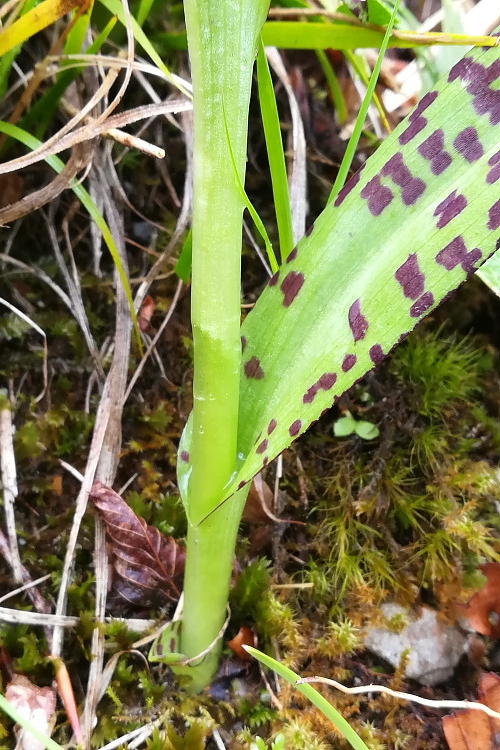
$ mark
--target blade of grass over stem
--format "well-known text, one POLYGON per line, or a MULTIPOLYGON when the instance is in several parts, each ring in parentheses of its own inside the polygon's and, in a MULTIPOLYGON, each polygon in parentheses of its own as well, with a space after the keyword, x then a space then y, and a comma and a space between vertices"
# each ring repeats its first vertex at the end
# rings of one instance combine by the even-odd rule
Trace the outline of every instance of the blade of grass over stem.
MULTIPOLYGON (((74 181, 68 186, 79 199, 101 232, 105 243, 111 255, 118 273, 126 295, 139 349, 142 355, 142 341, 129 280, 121 262, 120 254, 108 225, 89 193, 80 183, 74 181)), ((6 122, 0 121, 0 132, 22 143, 32 150, 40 147, 43 142, 19 127, 6 122)), ((56 173, 60 173, 64 168, 64 162, 58 157, 53 155, 46 157, 45 161, 56 173)))
POLYGON ((29 732, 37 740, 44 745, 47 750, 63 750, 62 746, 57 743, 49 737, 43 734, 28 720, 18 711, 12 703, 7 700, 4 696, 0 694, 0 707, 10 718, 29 732))
POLYGON ((375 89, 379 76, 383 60, 397 14, 400 0, 395 0, 394 6, 379 53, 378 57, 368 84, 366 94, 361 105, 355 124, 353 132, 350 139, 332 189, 328 199, 328 204, 335 200, 346 181, 359 141, 366 117, 375 89))
POLYGON ((252 203, 248 197, 241 179, 238 172, 230 137, 225 110, 223 104, 223 110, 224 124, 233 172, 240 194, 251 216, 256 228, 264 241, 269 262, 273 272, 277 271, 279 267, 271 242, 264 224, 252 203))
MULTIPOLYGON (((376 30, 355 24, 330 24, 286 21, 282 22, 270 21, 263 26, 263 42, 266 47, 271 46, 283 49, 302 49, 313 50, 333 48, 339 50, 380 47, 384 36, 384 28, 376 30)), ((498 39, 493 36, 484 36, 449 34, 437 32, 420 33, 409 31, 394 31, 388 47, 411 48, 438 45, 493 47, 498 45, 498 39)), ((186 33, 159 32, 154 38, 156 43, 167 49, 183 50, 187 48, 186 33)), ((100 0, 104 3, 109 3, 113 0, 100 0)))
POLYGON ((300 676, 273 658, 250 646, 242 646, 248 653, 265 666, 275 672, 289 683, 299 692, 309 699, 332 723, 345 738, 355 750, 368 750, 368 747, 350 725, 334 707, 315 689, 307 689, 313 686, 306 684, 297 684, 300 676))
POLYGON ((294 245, 293 223, 284 151, 277 105, 273 83, 264 47, 260 38, 257 59, 257 74, 259 98, 272 183, 275 209, 279 236, 281 261, 286 260, 294 245))
MULTIPOLYGON (((353 24, 328 24, 313 22, 272 21, 265 24, 263 31, 263 41, 265 46, 274 46, 285 49, 327 49, 331 48, 340 50, 370 47, 380 47, 383 41, 384 33, 383 29, 377 30, 353 24)), ((410 48, 435 44, 448 45, 462 45, 488 47, 498 45, 497 39, 491 35, 479 36, 456 34, 447 34, 438 32, 420 33, 408 31, 396 31, 390 37, 388 47, 410 48)))

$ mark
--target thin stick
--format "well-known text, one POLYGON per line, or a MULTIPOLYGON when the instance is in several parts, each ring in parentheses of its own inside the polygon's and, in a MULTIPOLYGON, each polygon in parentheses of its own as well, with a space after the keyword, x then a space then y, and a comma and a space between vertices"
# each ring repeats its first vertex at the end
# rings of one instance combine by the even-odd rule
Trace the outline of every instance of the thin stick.
POLYGON ((23 582, 22 568, 17 537, 14 506, 18 493, 15 457, 14 451, 12 413, 8 402, 0 411, 0 462, 6 527, 12 562, 12 569, 15 582, 19 584, 23 582))
POLYGON ((49 573, 34 580, 30 581, 0 597, 0 604, 8 599, 13 597, 41 583, 50 578, 52 574, 49 573))
POLYGON ((488 706, 482 703, 470 701, 438 700, 428 699, 412 694, 393 690, 383 685, 368 685, 349 688, 334 680, 317 676, 312 677, 307 677, 297 680, 296 684, 322 683, 332 686, 344 693, 349 694, 365 694, 375 692, 382 693, 403 700, 434 708, 453 709, 470 709, 482 711, 492 718, 500 719, 500 712, 495 711, 488 706))

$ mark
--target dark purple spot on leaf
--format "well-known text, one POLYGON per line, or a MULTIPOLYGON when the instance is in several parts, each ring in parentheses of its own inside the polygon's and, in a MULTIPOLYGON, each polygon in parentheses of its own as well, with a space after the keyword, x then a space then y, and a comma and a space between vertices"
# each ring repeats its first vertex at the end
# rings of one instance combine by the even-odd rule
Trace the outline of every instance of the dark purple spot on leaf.
POLYGON ((391 202, 394 196, 391 190, 387 187, 382 185, 379 176, 377 175, 369 181, 361 191, 360 196, 367 200, 370 213, 375 216, 380 215, 383 211, 391 202))
POLYGON ((267 430, 267 434, 270 435, 275 429, 277 425, 277 421, 274 419, 272 419, 269 423, 267 430))
POLYGON ((458 152, 470 163, 472 163, 483 156, 484 150, 478 136, 477 130, 473 127, 467 127, 458 134, 453 143, 458 152))
POLYGON ((408 298, 415 300, 423 293, 425 286, 425 275, 421 272, 416 254, 410 254, 408 259, 396 270, 395 277, 402 287, 404 295, 408 298))
POLYGON ((303 403, 311 403, 314 399, 316 395, 319 390, 328 390, 333 387, 337 379, 336 373, 324 373, 318 380, 315 384, 310 387, 303 397, 303 403))
POLYGON ((237 488, 238 490, 243 488, 246 484, 247 482, 243 480, 244 481, 240 481, 237 488))
POLYGON ((420 178, 414 177, 404 162, 403 155, 398 152, 391 157, 382 169, 382 175, 390 177, 402 190, 402 199, 405 205, 413 205, 425 190, 426 186, 424 182, 420 178))
POLYGON ((256 356, 254 356, 244 364, 244 372, 248 378, 261 379, 264 377, 264 372, 261 366, 260 361, 256 356))
POLYGON ((451 70, 448 79, 449 83, 459 78, 466 85, 466 90, 472 96, 474 108, 479 115, 488 115, 491 125, 500 124, 500 93, 498 89, 491 88, 491 84, 497 81, 500 74, 500 59, 496 59, 488 67, 476 61, 469 57, 465 57, 456 64, 451 70))
POLYGON ((344 358, 343 362, 342 363, 342 371, 347 372, 356 364, 357 358, 355 354, 347 354, 344 358))
POLYGON ((190 455, 188 451, 184 450, 181 453, 181 460, 184 462, 188 463, 190 458, 190 455))
POLYGON ((268 440, 266 439, 264 439, 258 446, 256 450, 257 453, 260 454, 264 453, 268 446, 268 440))
POLYGON ((268 286, 274 286, 277 284, 279 276, 279 271, 276 271, 271 277, 268 282, 268 286))
POLYGON ((434 298, 432 293, 428 291, 424 293, 421 297, 414 302, 410 309, 410 316, 415 318, 421 316, 425 312, 432 306, 434 302, 434 298))
POLYGON ((289 429, 289 433, 292 437, 297 435, 300 431, 302 424, 301 420, 296 420, 290 425, 289 429))
POLYGON ((358 299, 349 307, 348 318, 350 327, 353 335, 354 341, 362 340, 366 334, 369 325, 367 320, 362 313, 361 310, 360 300, 358 299))
POLYGON ((437 206, 434 212, 434 216, 441 215, 437 223, 437 227, 441 228, 445 226, 465 209, 467 205, 467 200, 465 196, 461 194, 457 195, 455 190, 444 200, 437 206))
POLYGON ((301 289, 304 282, 304 276, 301 272, 290 271, 281 284, 281 290, 284 296, 283 304, 286 308, 290 306, 301 289))
POLYGON ((492 168, 487 175, 486 180, 488 184, 492 184, 496 182, 500 177, 500 151, 499 151, 489 159, 488 163, 492 168))
POLYGON ((464 271, 468 273, 474 269, 474 264, 481 258, 482 254, 480 250, 476 248, 469 252, 462 237, 457 236, 437 254, 436 261, 448 270, 454 269, 457 265, 461 265, 464 271))
POLYGON ((364 165, 349 179, 341 190, 340 190, 338 195, 334 202, 334 206, 337 207, 344 201, 347 196, 354 188, 359 182, 364 165))
POLYGON ((269 462, 269 457, 267 456, 265 456, 263 460, 263 465, 265 468, 269 462))
POLYGON ((433 174, 438 175, 442 173, 452 162, 452 157, 444 148, 444 132, 441 128, 432 133, 429 137, 420 144, 418 151, 423 157, 431 162, 431 170, 433 174))
POLYGON ((489 214, 488 229, 493 230, 500 228, 500 199, 489 209, 489 214))
POLYGON ((298 250, 296 246, 290 253, 287 258, 287 263, 293 262, 297 257, 298 254, 298 250))
POLYGON ((318 381, 319 387, 324 390, 328 390, 332 388, 335 383, 337 379, 336 373, 329 372, 322 375, 318 381))
POLYGON ((314 229, 314 223, 307 227, 305 232, 305 236, 310 236, 314 229))
POLYGON ((425 95, 414 110, 408 117, 410 124, 403 133, 399 136, 399 140, 402 145, 404 145, 411 141, 414 137, 426 127, 427 123, 427 119, 422 116, 422 112, 431 105, 438 95, 438 92, 434 91, 425 95))
POLYGON ((382 348, 380 344, 375 344, 370 348, 369 353, 370 358, 374 364, 379 364, 384 358, 384 353, 382 348))

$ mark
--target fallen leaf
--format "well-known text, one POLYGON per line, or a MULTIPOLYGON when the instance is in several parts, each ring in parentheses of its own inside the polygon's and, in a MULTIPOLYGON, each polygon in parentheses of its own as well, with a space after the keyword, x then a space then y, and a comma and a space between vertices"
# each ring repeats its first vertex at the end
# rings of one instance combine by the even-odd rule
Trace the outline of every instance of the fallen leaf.
POLYGON ((466 605, 459 605, 460 611, 471 627, 479 633, 496 638, 500 638, 500 563, 487 563, 480 566, 480 570, 486 578, 486 582, 482 589, 475 593, 466 605))
MULTIPOLYGON (((495 719, 478 710, 467 709, 454 714, 443 717, 443 730, 450 750, 493 750, 498 747, 497 739, 500 735, 500 720, 495 719)), ((500 677, 494 673, 481 673, 479 689, 479 701, 496 711, 500 711, 500 677)))
MULTIPOLYGON (((43 734, 50 737, 55 720, 56 695, 52 688, 46 687, 42 688, 35 685, 23 675, 15 674, 6 689, 6 698, 17 710, 21 715, 43 734)), ((17 750, 41 750, 45 749, 45 744, 36 739, 27 729, 20 728, 17 737, 17 750)))
POLYGON ((242 648, 245 645, 256 647, 258 643, 257 634, 248 626, 242 626, 234 638, 227 642, 227 644, 238 657, 243 660, 250 660, 253 658, 242 648))
POLYGON ((135 605, 148 606, 165 598, 175 601, 179 598, 185 559, 185 550, 174 538, 165 536, 156 528, 148 525, 141 517, 137 516, 127 504, 115 491, 99 482, 95 482, 90 493, 90 499, 103 518, 111 545, 111 552, 113 567, 115 574, 114 589, 123 599, 135 605))
POLYGON ((156 303, 152 296, 146 295, 140 308, 138 315, 138 321, 139 327, 142 332, 147 332, 150 327, 151 320, 155 311, 156 307, 156 303))

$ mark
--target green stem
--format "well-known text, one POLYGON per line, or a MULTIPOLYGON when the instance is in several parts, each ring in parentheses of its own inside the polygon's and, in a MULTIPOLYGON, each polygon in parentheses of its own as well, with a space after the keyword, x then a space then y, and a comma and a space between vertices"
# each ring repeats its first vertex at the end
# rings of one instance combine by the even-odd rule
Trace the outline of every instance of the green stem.
MULTIPOLYGON (((194 165, 192 241, 192 321, 194 348, 193 425, 190 453, 191 472, 187 501, 190 524, 188 533, 181 651, 191 658, 206 649, 217 637, 226 615, 226 606, 236 535, 242 508, 242 500, 233 498, 203 523, 198 524, 222 499, 223 491, 236 467, 239 389, 241 356, 240 335, 240 274, 243 202, 234 174, 224 120, 225 112, 237 173, 244 183, 249 100, 258 37, 267 12, 266 0, 185 0, 185 15, 193 84, 194 124, 194 165)), ((214 649, 200 664, 192 668, 194 689, 200 689, 210 680, 217 663, 218 649, 214 649)))

